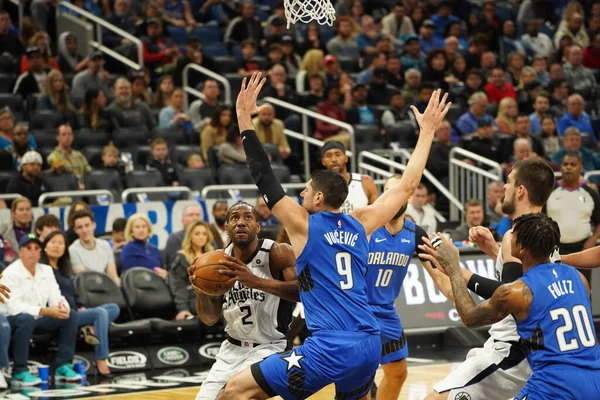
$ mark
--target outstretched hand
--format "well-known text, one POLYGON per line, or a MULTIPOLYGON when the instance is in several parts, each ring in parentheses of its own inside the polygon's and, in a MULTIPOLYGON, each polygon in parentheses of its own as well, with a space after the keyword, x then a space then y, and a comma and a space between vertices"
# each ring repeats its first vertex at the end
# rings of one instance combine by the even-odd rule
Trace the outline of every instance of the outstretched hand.
POLYGON ((427 245, 419 245, 419 257, 433 263, 442 273, 449 275, 457 269, 460 269, 460 256, 459 251, 453 243, 447 239, 440 233, 430 235, 430 238, 422 238, 427 245))
POLYGON ((441 88, 434 91, 424 112, 420 113, 414 105, 410 105, 420 129, 421 135, 422 133, 433 135, 441 123, 444 119, 452 104, 451 102, 447 103, 448 93, 445 93, 440 102, 441 88))
POLYGON ((257 99, 262 88, 266 82, 266 78, 262 78, 262 72, 253 72, 250 77, 244 77, 242 82, 241 89, 238 95, 236 103, 236 109, 238 116, 242 115, 250 117, 250 116, 258 113, 269 105, 263 105, 259 107, 256 104, 257 99))

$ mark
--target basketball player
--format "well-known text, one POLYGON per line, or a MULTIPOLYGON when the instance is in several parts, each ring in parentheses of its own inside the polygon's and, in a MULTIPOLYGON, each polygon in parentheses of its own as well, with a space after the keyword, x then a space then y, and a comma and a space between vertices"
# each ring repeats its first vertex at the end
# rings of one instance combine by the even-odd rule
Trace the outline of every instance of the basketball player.
MULTIPOLYGON (((227 261, 223 263, 232 270, 222 272, 236 282, 232 289, 221 296, 213 296, 203 293, 201 289, 193 285, 196 292, 196 307, 198 315, 205 324, 212 325, 219 321, 222 313, 226 323, 225 331, 228 337, 222 344, 213 365, 196 398, 198 400, 214 400, 219 392, 231 376, 252 364, 272 354, 283 352, 287 346, 285 334, 291 321, 291 315, 294 303, 299 300, 297 280, 295 274, 295 258, 291 247, 286 244, 278 244, 268 239, 259 240, 260 223, 258 215, 254 207, 244 202, 239 202, 230 207, 227 213, 225 227, 231 242, 224 250, 227 255, 227 261)), ((192 265, 188 271, 191 277, 197 267, 192 265)))
MULTIPOLYGON (((413 255, 418 245, 423 243, 422 237, 426 237, 427 233, 413 222, 405 218, 408 203, 402 206, 391 220, 372 234, 369 243, 369 253, 366 280, 369 305, 379 324, 382 347, 380 362, 383 368, 384 376, 377 390, 376 398, 380 400, 389 399, 397 399, 407 375, 406 357, 408 356, 408 347, 401 323, 395 309, 394 302, 399 294, 413 255)), ((384 186, 384 192, 401 182, 401 175, 394 175, 387 180, 384 186)))
POLYGON ((348 184, 348 196, 339 211, 348 214, 354 210, 374 203, 378 196, 378 191, 373 179, 369 176, 356 173, 348 173, 347 166, 348 159, 345 146, 340 141, 329 141, 324 144, 321 150, 321 163, 327 169, 341 174, 348 184))
MULTIPOLYGON (((504 400, 514 397, 524 386, 531 373, 529 364, 520 348, 514 345, 519 339, 514 319, 511 315, 492 325, 489 331, 490 337, 483 347, 473 349, 468 353, 464 362, 443 380, 434 385, 434 391, 427 396, 425 400, 441 400, 462 398, 504 400)), ((513 220, 525 214, 540 213, 554 187, 555 178, 552 169, 544 162, 537 160, 524 160, 515 163, 504 186, 505 193, 502 199, 502 211, 513 220)), ((469 289, 485 299, 491 298, 496 289, 504 283, 512 283, 523 275, 523 270, 520 260, 511 256, 510 247, 510 236, 505 235, 502 246, 507 248, 502 253, 488 228, 475 227, 470 229, 470 240, 495 261, 495 280, 485 278, 465 269, 461 271, 469 289)), ((439 290, 451 301, 455 301, 449 278, 443 274, 444 268, 433 269, 424 263, 439 290)), ((555 261, 559 259, 558 250, 551 259, 555 261)), ((435 259, 430 260, 435 266, 435 259)))
POLYGON ((457 248, 442 236, 433 235, 432 241, 419 248, 436 259, 449 274, 458 312, 464 324, 469 327, 480 327, 503 320, 509 315, 513 315, 523 350, 526 354, 533 372, 526 385, 514 398, 519 400, 572 399, 600 399, 600 349, 597 343, 593 321, 591 317, 590 288, 584 276, 573 267, 565 264, 550 262, 550 256, 557 250, 560 243, 560 231, 557 223, 543 213, 524 215, 514 220, 512 232, 509 231, 511 256, 521 260, 524 275, 513 283, 501 285, 490 299, 476 305, 470 295, 459 264, 460 256, 457 248))
POLYGON ((261 73, 253 73, 248 82, 245 77, 236 104, 239 125, 249 167, 260 192, 275 216, 285 227, 295 254, 300 297, 304 305, 307 325, 312 334, 303 345, 287 353, 273 355, 232 377, 219 395, 219 399, 264 399, 278 395, 286 399, 306 398, 332 382, 336 384, 336 398, 352 400, 366 397, 379 364, 381 344, 377 322, 368 305, 365 277, 368 254, 368 240, 371 234, 390 220, 408 199, 418 185, 427 160, 434 133, 450 107, 445 104, 447 95, 440 101, 440 90, 436 91, 423 115, 412 107, 421 129, 418 143, 399 184, 393 186, 369 206, 355 210, 349 216, 339 211, 348 194, 347 182, 337 172, 317 170, 301 194, 302 206, 286 195, 270 167, 269 159, 253 129, 251 116, 263 108, 256 105, 256 100, 266 80, 261 78, 261 73))

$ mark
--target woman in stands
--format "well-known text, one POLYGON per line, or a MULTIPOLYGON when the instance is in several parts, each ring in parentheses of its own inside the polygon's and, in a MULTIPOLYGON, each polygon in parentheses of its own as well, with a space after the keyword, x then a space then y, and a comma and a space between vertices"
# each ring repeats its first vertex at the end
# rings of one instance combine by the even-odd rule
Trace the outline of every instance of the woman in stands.
POLYGON ((129 217, 125 229, 125 236, 128 242, 123 247, 120 255, 121 271, 121 275, 129 269, 136 267, 144 267, 152 270, 164 279, 167 277, 167 270, 162 267, 162 261, 161 254, 158 248, 150 244, 149 240, 152 236, 152 226, 150 221, 145 214, 138 213, 129 217))
POLYGON ((112 132, 113 126, 109 113, 105 110, 106 104, 106 97, 104 93, 100 88, 92 87, 87 89, 84 99, 84 102, 81 107, 79 117, 79 124, 81 128, 108 132, 112 132))
POLYGON ((184 106, 184 91, 180 88, 175 88, 172 92, 170 98, 169 105, 161 109, 159 116, 159 128, 183 128, 187 131, 192 130, 192 124, 189 116, 185 113, 184 106))
POLYGON ((3 236, 4 250, 4 262, 7 266, 18 258, 19 247, 18 245, 20 238, 33 232, 33 218, 31 201, 25 197, 20 197, 12 201, 11 208, 11 219, 0 224, 0 235, 3 236))
POLYGON ((53 70, 48 73, 41 95, 37 100, 36 110, 46 110, 60 112, 66 117, 74 117, 74 108, 69 98, 69 92, 65 84, 63 74, 57 70, 53 70))
POLYGON ((214 250, 212 243, 214 238, 208 225, 202 221, 195 221, 187 227, 181 248, 171 265, 167 281, 170 290, 174 298, 177 311, 176 320, 183 320, 191 316, 196 313, 195 304, 195 294, 189 283, 189 279, 187 271, 196 258, 214 250))
POLYGON ((514 130, 516 121, 518 114, 518 109, 517 102, 513 98, 507 97, 500 101, 498 111, 498 115, 496 119, 496 122, 501 132, 507 134, 514 134, 515 130, 514 130))
POLYGON ((67 240, 67 245, 70 246, 74 241, 78 239, 78 237, 74 230, 73 215, 76 211, 86 210, 87 211, 91 211, 88 204, 83 201, 77 201, 72 204, 69 210, 67 218, 67 225, 68 229, 65 233, 67 240))
POLYGON ((171 96, 174 90, 174 85, 173 78, 169 75, 165 75, 161 77, 157 86, 157 91, 154 97, 152 104, 152 108, 162 109, 170 105, 171 96))
POLYGON ((544 149, 544 153, 549 157, 555 153, 561 148, 561 144, 560 139, 557 132, 556 123, 554 119, 551 114, 547 114, 542 117, 540 122, 542 131, 541 134, 541 138, 543 143, 544 149))
POLYGON ((75 289, 69 254, 66 243, 66 237, 62 232, 56 231, 47 236, 43 244, 44 251, 40 262, 51 266, 62 294, 72 310, 77 310, 80 328, 86 343, 95 346, 95 367, 102 376, 110 376, 111 372, 106 361, 109 355, 109 340, 108 336, 110 324, 118 317, 120 311, 118 305, 113 303, 104 304, 98 307, 86 309, 80 300, 75 289))
POLYGON ((210 163, 208 156, 208 151, 210 147, 219 145, 225 142, 227 135, 227 133, 232 123, 232 113, 230 109, 225 107, 219 107, 214 113, 209 124, 205 126, 200 135, 201 140, 200 140, 202 152, 205 162, 210 163))

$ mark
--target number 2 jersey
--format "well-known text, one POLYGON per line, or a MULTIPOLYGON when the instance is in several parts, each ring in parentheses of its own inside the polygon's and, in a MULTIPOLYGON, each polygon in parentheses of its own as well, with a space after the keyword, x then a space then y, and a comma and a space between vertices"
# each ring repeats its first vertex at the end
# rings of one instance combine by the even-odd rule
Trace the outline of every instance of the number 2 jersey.
POLYGON ((369 244, 368 270, 366 277, 368 298, 369 304, 374 313, 378 317, 396 313, 394 303, 399 294, 413 255, 417 249, 418 245, 423 243, 421 238, 428 235, 421 227, 415 225, 412 221, 405 219, 403 229, 395 235, 388 232, 385 226, 378 229, 371 236, 369 244))
MULTIPOLYGON (((240 341, 245 341, 262 344, 274 342, 285 339, 292 317, 292 311, 295 303, 284 300, 274 295, 259 290, 246 287, 237 281, 234 286, 223 296, 222 310, 226 325, 225 331, 231 337, 240 341)), ((284 280, 283 276, 276 277, 272 275, 270 263, 270 251, 275 242, 268 239, 260 240, 254 253, 246 260, 242 260, 250 269, 254 275, 266 279, 277 279, 284 280)), ((225 254, 232 255, 233 243, 225 248, 225 254)))
POLYGON ((365 278, 367 268, 368 242, 364 227, 352 216, 341 213, 319 212, 309 216, 308 225, 308 240, 302 252, 296 261, 296 268, 301 301, 304 306, 307 328, 314 334, 320 331, 340 332, 363 332, 375 335, 379 334, 378 324, 368 305, 365 278))
POLYGON ((588 292, 577 270, 573 267, 558 263, 548 263, 535 266, 526 271, 521 279, 531 290, 533 297, 527 318, 516 322, 521 341, 528 354, 528 360, 534 373, 548 366, 564 367, 569 366, 592 370, 600 370, 600 348, 597 343, 588 292))

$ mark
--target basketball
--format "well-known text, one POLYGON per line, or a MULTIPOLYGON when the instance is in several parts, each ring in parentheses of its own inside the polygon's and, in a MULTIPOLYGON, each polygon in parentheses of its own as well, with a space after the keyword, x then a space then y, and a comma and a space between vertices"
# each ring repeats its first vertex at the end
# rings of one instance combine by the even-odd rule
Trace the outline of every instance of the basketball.
POLYGON ((229 269, 218 262, 225 259, 225 253, 222 251, 214 251, 206 254, 195 261, 195 265, 198 268, 194 271, 193 278, 194 284, 207 293, 215 296, 222 295, 231 289, 235 282, 227 283, 230 277, 225 275, 221 275, 218 271, 229 269))

